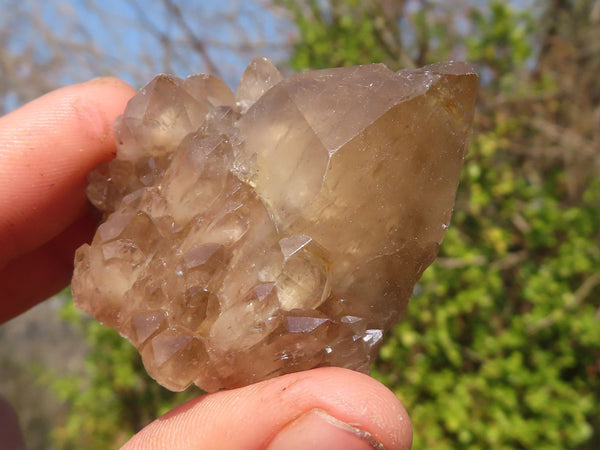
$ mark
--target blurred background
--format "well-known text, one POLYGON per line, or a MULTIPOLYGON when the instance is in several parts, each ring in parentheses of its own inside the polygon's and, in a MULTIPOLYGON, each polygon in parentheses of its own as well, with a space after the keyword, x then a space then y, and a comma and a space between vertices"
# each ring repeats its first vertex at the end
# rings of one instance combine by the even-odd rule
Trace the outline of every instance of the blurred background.
MULTIPOLYGON (((600 0, 452 0, 441 2, 425 0, 224 0, 218 1, 142 0, 68 1, 0 0, 0 112, 7 112, 52 89, 102 75, 119 76, 139 89, 159 71, 183 76, 204 71, 220 76, 234 89, 246 64, 256 55, 270 56, 283 72, 383 61, 394 70, 450 59, 466 59, 475 66, 481 81, 472 144, 465 164, 452 223, 437 259, 417 286, 405 319, 388 334, 372 373, 395 392, 410 412, 415 430, 415 449, 499 448, 600 449, 600 123, 600 0)), ((200 392, 193 388, 178 394, 168 392, 148 378, 133 347, 115 333, 77 312, 67 291, 0 328, 0 391, 18 411, 29 448, 114 448, 154 418, 200 392)))

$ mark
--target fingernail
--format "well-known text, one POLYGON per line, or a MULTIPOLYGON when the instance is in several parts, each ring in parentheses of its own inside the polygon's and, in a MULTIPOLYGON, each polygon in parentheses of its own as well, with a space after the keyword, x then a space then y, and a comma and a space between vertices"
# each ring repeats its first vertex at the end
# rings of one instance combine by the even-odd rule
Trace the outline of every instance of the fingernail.
POLYGON ((373 437, 370 433, 343 422, 331 416, 321 409, 313 409, 294 420, 281 430, 266 449, 271 450, 285 450, 308 449, 312 450, 329 449, 362 450, 385 450, 384 446, 373 437))

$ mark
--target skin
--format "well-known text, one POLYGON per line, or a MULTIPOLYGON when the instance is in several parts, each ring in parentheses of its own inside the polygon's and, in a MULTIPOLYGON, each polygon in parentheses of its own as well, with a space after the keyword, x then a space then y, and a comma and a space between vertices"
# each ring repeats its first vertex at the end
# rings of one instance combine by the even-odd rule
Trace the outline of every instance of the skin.
MULTIPOLYGON (((99 78, 86 83, 62 88, 37 99, 0 119, 0 287, 0 323, 7 321, 54 294, 68 284, 72 275, 74 250, 83 243, 90 241, 97 224, 85 198, 86 174, 98 164, 114 157, 116 150, 111 125, 135 92, 129 85, 115 78, 99 78)), ((344 369, 321 368, 284 376, 242 388, 205 395, 184 404, 150 424, 126 444, 126 448, 260 449, 283 442, 298 433, 334 448, 349 448, 346 441, 352 434, 337 432, 342 428, 329 425, 341 421, 372 436, 360 443, 379 441, 386 449, 409 449, 412 441, 412 430, 407 413, 393 393, 370 377, 344 369), (322 420, 326 413, 334 420, 322 420)), ((0 433, 12 442, 0 442, 0 448, 19 448, 19 435, 16 417, 8 404, 0 400, 0 429, 0 433)))

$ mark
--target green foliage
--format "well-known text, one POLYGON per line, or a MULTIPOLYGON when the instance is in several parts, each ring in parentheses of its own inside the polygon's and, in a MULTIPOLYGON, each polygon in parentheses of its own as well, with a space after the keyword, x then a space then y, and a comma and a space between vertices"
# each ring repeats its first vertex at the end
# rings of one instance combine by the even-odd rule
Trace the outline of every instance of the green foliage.
POLYGON ((526 178, 516 178, 510 165, 497 162, 504 149, 498 148, 486 157, 489 135, 481 134, 475 139, 463 173, 459 206, 441 249, 440 260, 426 271, 419 285, 420 291, 410 304, 406 319, 397 326, 381 351, 381 361, 377 368, 380 379, 390 386, 408 406, 415 428, 415 448, 572 448, 587 441, 593 433, 592 418, 600 416, 598 368, 600 353, 600 328, 597 315, 600 286, 600 212, 599 208, 600 182, 591 183, 579 205, 568 206, 561 203, 555 188, 560 184, 560 173, 546 177, 539 185, 526 178))
POLYGON ((372 10, 367 6, 368 2, 362 2, 355 0, 340 3, 327 10, 321 9, 320 4, 317 0, 311 0, 304 2, 299 2, 292 0, 283 0, 278 2, 291 11, 301 38, 294 43, 294 52, 290 62, 292 67, 297 70, 303 70, 309 68, 324 68, 385 61, 387 54, 378 44, 378 39, 374 22, 367 19, 372 10))
MULTIPOLYGON (((396 23, 413 25, 415 36, 401 53, 419 56, 420 63, 443 57, 444 47, 432 45, 447 33, 452 43, 462 46, 483 77, 476 128, 465 165, 452 224, 441 248, 439 259, 424 273, 404 320, 397 325, 382 348, 374 373, 407 405, 415 430, 414 448, 598 448, 600 407, 600 180, 583 178, 579 195, 568 190, 569 167, 563 160, 547 156, 540 130, 531 126, 532 115, 551 116, 557 107, 543 99, 556 95, 558 74, 535 63, 534 48, 541 47, 529 12, 516 10, 509 2, 493 1, 481 8, 468 10, 468 32, 459 40, 452 32, 451 18, 443 28, 429 5, 401 17, 396 23), (429 55, 419 52, 423 39, 429 39, 429 55)), ((292 62, 298 69, 391 60, 393 55, 376 39, 361 37, 361 53, 347 31, 334 20, 320 19, 315 11, 299 25, 299 36, 292 62), (318 48, 311 46, 313 32, 321 36, 318 48)), ((359 8, 352 23, 354 33, 377 33, 376 28, 359 22, 376 23, 380 17, 367 15, 359 8)), ((344 2, 332 1, 319 3, 322 15, 329 17, 344 2)), ((365 2, 372 9, 376 2, 365 2)))
POLYGON ((467 58, 472 61, 485 62, 487 66, 493 68, 497 75, 506 75, 523 64, 533 53, 528 39, 533 29, 533 22, 531 16, 525 11, 516 11, 514 6, 504 1, 498 0, 492 0, 485 10, 475 9, 471 11, 470 19, 476 32, 464 38, 467 49, 467 58))

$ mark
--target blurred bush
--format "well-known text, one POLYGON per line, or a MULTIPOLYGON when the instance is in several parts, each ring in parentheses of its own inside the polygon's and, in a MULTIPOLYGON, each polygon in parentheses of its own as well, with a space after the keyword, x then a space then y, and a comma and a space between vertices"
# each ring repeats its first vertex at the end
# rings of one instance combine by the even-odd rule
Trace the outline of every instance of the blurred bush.
POLYGON ((600 63, 600 2, 572 1, 540 2, 535 11, 518 11, 506 1, 492 1, 457 11, 458 2, 446 2, 444 7, 427 1, 411 13, 401 1, 280 2, 293 12, 300 33, 291 63, 297 70, 380 61, 395 69, 464 56, 480 73, 481 89, 472 144, 465 164, 453 220, 436 262, 424 274, 404 320, 396 326, 381 350, 374 374, 400 397, 411 414, 415 431, 415 448, 600 448, 600 185, 600 84, 597 80, 600 63))

